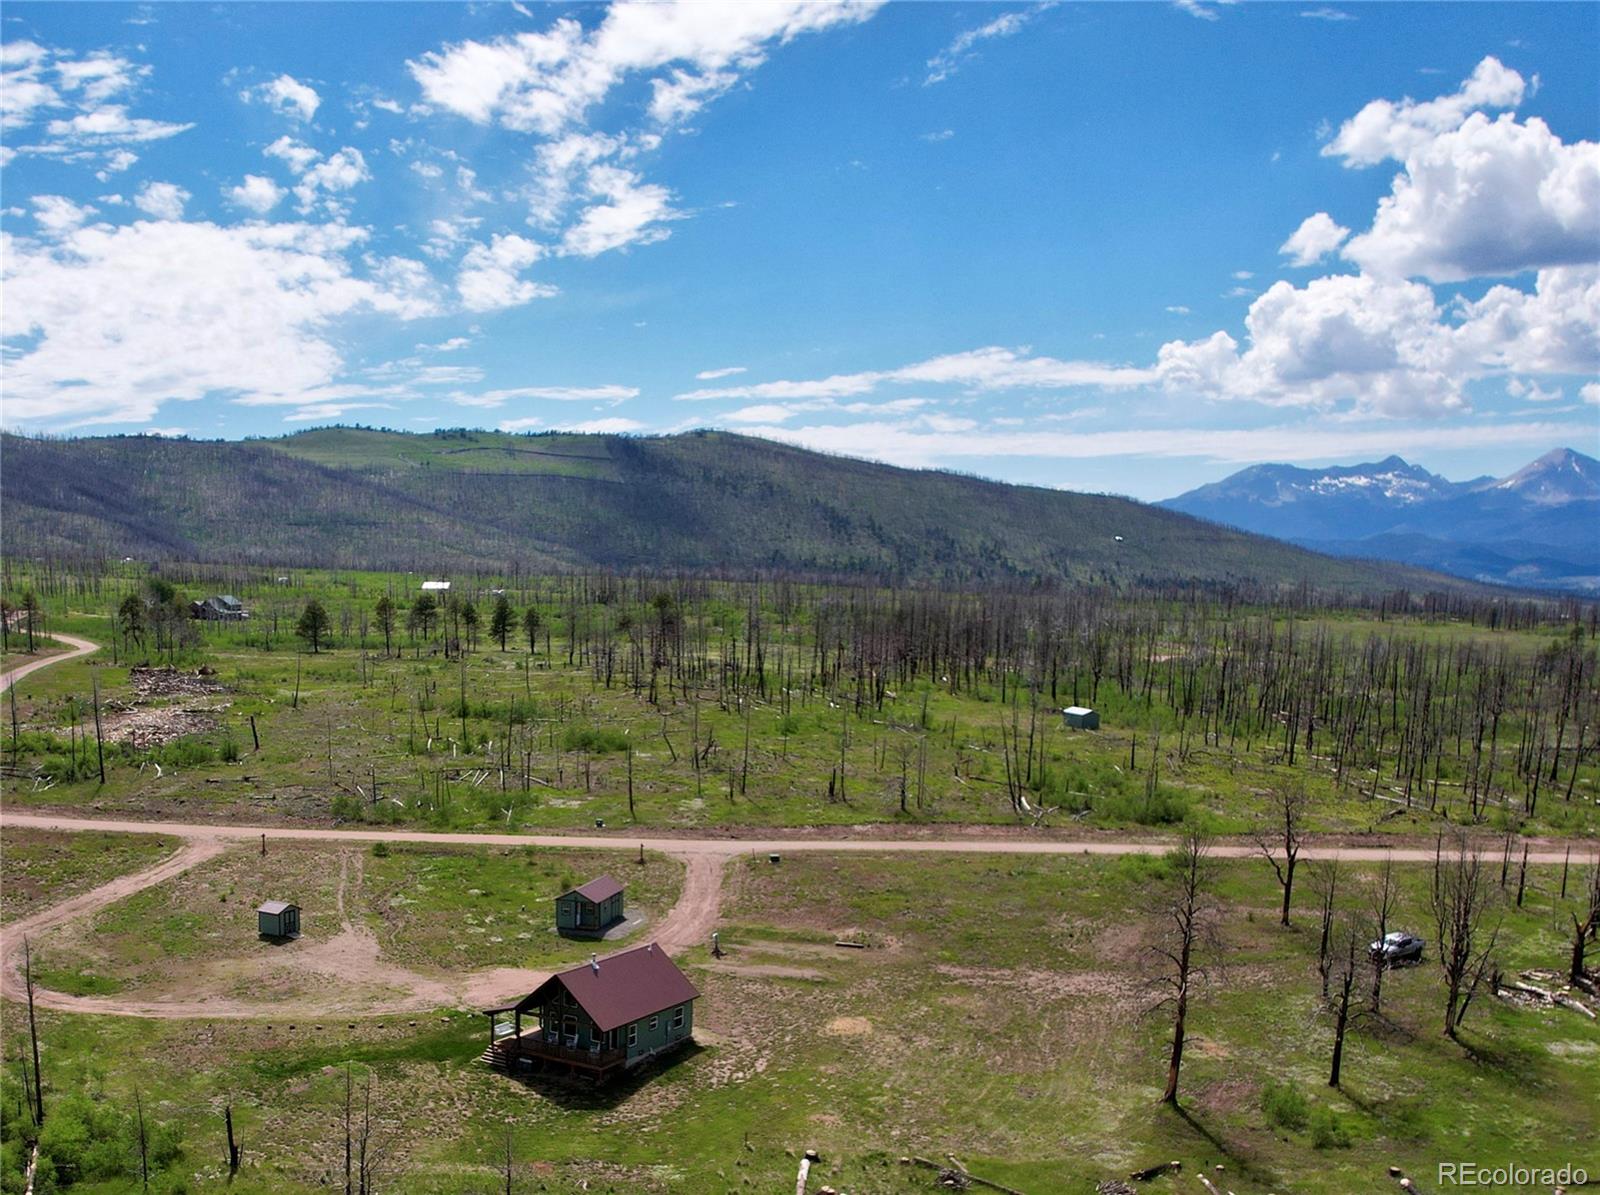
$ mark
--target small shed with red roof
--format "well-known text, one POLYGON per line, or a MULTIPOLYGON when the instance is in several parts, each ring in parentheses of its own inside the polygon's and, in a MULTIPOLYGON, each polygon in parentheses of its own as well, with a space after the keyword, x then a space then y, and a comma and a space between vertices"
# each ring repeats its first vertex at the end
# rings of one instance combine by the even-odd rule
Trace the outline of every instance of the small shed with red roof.
POLYGON ((610 875, 603 875, 556 897, 556 928, 561 935, 584 937, 603 935, 607 928, 624 919, 624 886, 610 875))
POLYGON ((586 1071, 601 1078, 689 1042, 693 1029, 693 1003, 700 993, 677 966, 654 942, 558 972, 514 1005, 488 1011, 492 1035, 487 1060, 503 1067, 551 1062, 586 1071), (524 1018, 536 1018, 536 1025, 524 1027, 524 1018))

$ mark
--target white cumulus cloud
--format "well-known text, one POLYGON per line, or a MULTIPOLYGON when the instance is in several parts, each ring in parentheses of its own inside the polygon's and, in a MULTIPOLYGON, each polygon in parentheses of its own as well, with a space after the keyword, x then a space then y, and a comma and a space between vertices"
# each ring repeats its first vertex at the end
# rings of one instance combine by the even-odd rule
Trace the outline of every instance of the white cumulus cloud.
POLYGON ((302 122, 312 120, 321 102, 321 98, 315 89, 287 74, 283 74, 268 82, 239 93, 242 100, 263 102, 281 115, 302 122))
POLYGON ((133 202, 144 213, 160 220, 178 220, 182 217, 187 200, 191 197, 187 190, 171 182, 149 182, 144 184, 135 196, 133 202))
POLYGON ((405 318, 433 312, 427 302, 352 271, 347 255, 367 234, 341 225, 250 224, 227 228, 213 224, 162 220, 80 227, 48 242, 13 236, 4 241, 6 417, 19 424, 66 428, 97 422, 149 421, 165 402, 227 393, 273 397, 296 395, 330 385, 343 367, 328 331, 340 317, 366 310, 405 318))
POLYGON ((519 274, 544 256, 543 247, 536 242, 515 234, 495 235, 488 244, 475 244, 463 258, 456 284, 461 303, 469 310, 483 312, 515 306, 556 293, 554 287, 519 278, 519 274))
POLYGON ((1340 158, 1347 167, 1373 166, 1388 158, 1402 162, 1411 151, 1443 133, 1460 126, 1469 113, 1482 108, 1514 108, 1522 102, 1526 86, 1521 76, 1491 56, 1482 60, 1471 75, 1456 92, 1423 103, 1406 98, 1397 102, 1381 99, 1370 101, 1357 115, 1344 122, 1321 154, 1340 158))
POLYGON ((601 201, 586 208, 563 236, 562 248, 565 253, 585 257, 636 244, 649 244, 666 238, 670 231, 663 225, 680 215, 671 207, 669 192, 662 186, 643 183, 636 173, 613 166, 594 166, 588 173, 588 193, 601 201))
POLYGON ((265 176, 247 174, 241 184, 223 189, 230 203, 259 215, 265 215, 281 201, 285 192, 276 182, 265 176))
POLYGON ((1290 258, 1290 264, 1300 267, 1313 265, 1338 248, 1349 235, 1349 229, 1337 224, 1326 212, 1319 212, 1307 218, 1279 249, 1280 253, 1290 258))

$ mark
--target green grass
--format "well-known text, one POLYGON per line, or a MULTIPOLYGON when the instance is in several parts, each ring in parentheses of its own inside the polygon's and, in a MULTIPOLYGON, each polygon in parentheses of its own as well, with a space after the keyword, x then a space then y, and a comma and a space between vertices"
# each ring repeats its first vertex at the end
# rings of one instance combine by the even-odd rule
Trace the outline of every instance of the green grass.
MULTIPOLYGON (((374 1081, 374 1102, 403 1159, 385 1187, 399 1195, 494 1190, 509 1123, 521 1191, 787 1190, 801 1149, 822 1151, 812 1182, 855 1191, 929 1191, 933 1175, 896 1159, 956 1155, 976 1172, 1030 1192, 1091 1192, 1094 1182, 1175 1157, 1190 1175, 1220 1162, 1237 1195, 1289 1190, 1324 1195, 1382 1188, 1391 1163, 1429 1184, 1438 1160, 1595 1165, 1591 1110, 1600 1103, 1600 1031, 1571 1012, 1522 1010, 1480 994, 1458 1045, 1437 1032, 1443 992, 1434 958, 1388 975, 1384 1020, 1358 1020, 1347 1046, 1343 1091, 1325 1087, 1332 1024, 1317 995, 1315 920, 1303 891, 1291 931, 1276 925, 1277 884, 1259 859, 1218 863, 1213 892, 1222 911, 1222 945, 1192 1003, 1180 1115, 1157 1105, 1169 1021, 1150 1012, 1148 937, 1169 869, 1163 858, 804 855, 731 863, 721 962, 699 949, 686 961, 702 996, 695 1015, 702 1048, 640 1079, 607 1090, 528 1088, 476 1065, 486 1026, 480 1016, 447 1013, 347 1024, 296 1017, 290 1005, 276 1022, 191 1025, 43 1013, 51 1091, 89 1085, 125 1100, 135 1084, 179 1133, 192 1190, 223 1190, 216 1162, 220 1102, 231 1099, 248 1154, 234 1191, 313 1192, 339 1160, 338 1116, 345 1064, 374 1081), (846 952, 831 941, 863 933, 873 948, 846 952)), ((1558 870, 1536 869, 1523 909, 1505 907, 1500 952, 1504 968, 1560 965, 1558 870)), ((1432 937, 1425 908, 1426 866, 1403 866, 1399 922, 1432 937)), ((1361 911, 1371 870, 1346 867, 1343 906, 1361 911)))
POLYGON ((676 900, 682 884, 682 864, 651 853, 641 867, 636 856, 618 852, 441 848, 398 843, 388 847, 387 856, 368 860, 366 868, 368 914, 387 956, 404 962, 446 969, 493 966, 542 967, 581 960, 595 947, 569 941, 555 934, 554 897, 600 874, 610 873, 626 885, 625 905, 629 915, 644 914, 645 924, 637 933, 609 940, 607 951, 641 933, 645 937, 676 900))
MULTIPOLYGON (((400 822, 455 829, 592 828, 597 817, 611 827, 670 828, 1015 822, 1004 787, 1003 726, 1008 716, 995 685, 980 682, 958 694, 921 680, 891 690, 882 707, 838 708, 840 695, 805 689, 739 697, 709 681, 687 692, 662 679, 656 705, 619 675, 608 688, 591 667, 569 666, 558 609, 550 654, 483 644, 461 665, 412 651, 364 662, 348 641, 319 655, 296 654, 285 616, 273 637, 265 592, 256 596, 258 621, 204 627, 204 645, 180 661, 214 666, 227 692, 185 704, 213 707, 217 729, 159 748, 107 747, 107 783, 99 784, 90 711, 91 674, 108 702, 132 700, 126 665, 109 666, 107 652, 31 675, 17 688, 25 761, 58 779, 52 787, 5 780, 8 802, 147 815, 400 822), (839 759, 843 729, 846 785, 830 799, 828 780, 839 759), (714 744, 697 774, 689 747, 697 724, 701 748, 714 744), (78 736, 76 765, 70 752, 74 711, 78 736), (464 680, 468 714, 463 728, 459 706, 464 680), (631 743, 632 815, 627 794, 631 743)), ((1045 823, 1062 828, 1159 829, 1198 813, 1219 831, 1248 832, 1263 814, 1265 792, 1290 783, 1308 788, 1316 830, 1430 836, 1439 821, 1420 808, 1395 812, 1399 792, 1388 758, 1380 775, 1357 769, 1336 785, 1325 761, 1326 743, 1289 766, 1274 728, 1208 743, 1161 708, 1120 690, 1108 675, 1093 698, 1104 719, 1099 733, 1068 732, 1048 707, 1037 721, 1045 761, 1030 779, 1029 801, 1056 811, 1045 823), (1146 797, 1151 764, 1159 771, 1155 801, 1146 797)), ((1600 762, 1584 761, 1569 802, 1562 783, 1547 788, 1534 818, 1522 819, 1513 776, 1515 732, 1508 720, 1495 759, 1506 804, 1489 807, 1488 824, 1532 833, 1593 834, 1600 825, 1600 762)), ((311 591, 367 609, 392 577, 318 577, 311 591)), ((738 634, 742 614, 707 601, 689 616, 696 635, 738 634)), ((1461 818, 1464 765, 1447 758, 1439 779, 1442 806, 1461 818)), ((804 666, 805 627, 796 627, 773 649, 769 668, 804 666)), ((1532 652, 1551 640, 1544 631, 1496 632, 1509 651, 1532 652)), ((1064 677, 1047 707, 1089 698, 1089 679, 1064 677)), ((109 627, 77 612, 58 620, 105 643, 109 627)), ((1389 622, 1382 633, 1423 634, 1430 624, 1389 622)), ((1379 623, 1348 625, 1356 639, 1379 623)))
POLYGON ((0 830, 0 921, 9 923, 122 875, 151 865, 176 850, 177 840, 155 835, 51 832, 7 826, 0 830))
POLYGON ((683 881, 681 864, 651 853, 642 867, 630 852, 531 848, 508 850, 381 843, 375 848, 275 842, 265 857, 252 847, 236 849, 107 907, 88 921, 46 934, 35 946, 45 985, 79 995, 112 994, 182 998, 196 988, 218 990, 250 1001, 316 994, 321 981, 296 969, 293 954, 339 935, 344 918, 373 930, 383 959, 429 976, 493 967, 540 968, 578 962, 596 948, 591 942, 564 939, 554 932, 554 896, 596 876, 609 872, 626 884, 628 914, 643 916, 643 923, 606 942, 606 951, 647 935, 676 900, 683 881), (258 940, 255 909, 264 899, 289 898, 302 906, 302 938, 288 948, 258 940))

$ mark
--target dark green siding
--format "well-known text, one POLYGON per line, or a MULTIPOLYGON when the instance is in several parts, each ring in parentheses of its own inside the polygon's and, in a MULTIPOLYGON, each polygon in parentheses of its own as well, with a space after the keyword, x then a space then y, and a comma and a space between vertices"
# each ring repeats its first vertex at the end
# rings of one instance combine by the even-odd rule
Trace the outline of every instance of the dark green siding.
POLYGON ((602 930, 624 916, 624 893, 619 893, 599 904, 589 901, 574 892, 563 895, 556 900, 557 929, 577 931, 602 930))

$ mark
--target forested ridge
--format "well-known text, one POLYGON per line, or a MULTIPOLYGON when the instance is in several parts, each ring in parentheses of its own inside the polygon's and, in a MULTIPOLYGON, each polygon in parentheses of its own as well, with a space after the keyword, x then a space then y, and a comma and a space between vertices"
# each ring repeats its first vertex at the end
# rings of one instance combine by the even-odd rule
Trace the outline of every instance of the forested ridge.
POLYGON ((1184 581, 1317 586, 1363 593, 1471 587, 1421 570, 1333 558, 1121 498, 1009 485, 952 473, 901 469, 719 432, 650 437, 450 431, 416 434, 360 428, 323 428, 277 439, 236 442, 135 436, 64 439, 3 437, 4 550, 23 556, 76 556, 445 571, 453 568, 654 569, 868 578, 893 582, 990 585, 1065 581, 1131 585, 1184 581))

